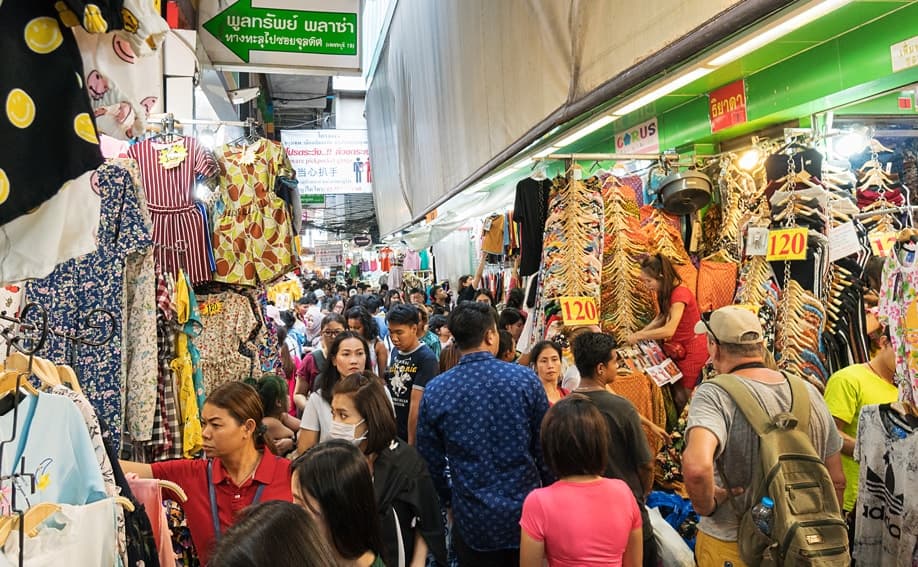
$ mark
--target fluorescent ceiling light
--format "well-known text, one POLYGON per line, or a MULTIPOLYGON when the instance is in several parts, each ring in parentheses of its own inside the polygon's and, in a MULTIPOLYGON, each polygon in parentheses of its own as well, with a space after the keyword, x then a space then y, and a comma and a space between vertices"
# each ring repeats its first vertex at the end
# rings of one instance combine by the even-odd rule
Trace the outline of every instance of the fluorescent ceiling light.
POLYGON ((512 170, 516 170, 521 169, 531 164, 534 160, 530 157, 526 157, 517 162, 509 167, 512 170))
POLYGON ((536 153, 533 157, 538 158, 544 158, 558 151, 561 148, 557 146, 551 146, 536 153))
POLYGON ((619 117, 616 116, 605 115, 558 142, 556 145, 562 147, 570 145, 584 137, 611 123, 619 117))
POLYGON ((734 61, 786 35, 850 2, 850 0, 825 0, 791 17, 772 27, 757 32, 746 41, 709 61, 708 65, 716 67, 722 66, 734 61))
POLYGON ((614 110, 612 113, 618 116, 626 115, 647 105, 683 87, 712 72, 713 69, 705 67, 699 67, 672 80, 627 104, 620 108, 614 110))
POLYGON ((486 186, 490 185, 512 174, 516 170, 509 168, 503 170, 488 177, 481 181, 481 185, 486 186))

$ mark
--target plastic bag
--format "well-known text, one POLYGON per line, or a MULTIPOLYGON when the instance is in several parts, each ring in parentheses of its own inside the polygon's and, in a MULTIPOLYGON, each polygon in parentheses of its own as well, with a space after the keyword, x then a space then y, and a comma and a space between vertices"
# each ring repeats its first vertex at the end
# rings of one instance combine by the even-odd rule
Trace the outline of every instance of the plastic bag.
POLYGON ((657 508, 648 508, 648 513, 654 532, 659 557, 664 567, 696 567, 694 555, 680 535, 662 516, 657 508))

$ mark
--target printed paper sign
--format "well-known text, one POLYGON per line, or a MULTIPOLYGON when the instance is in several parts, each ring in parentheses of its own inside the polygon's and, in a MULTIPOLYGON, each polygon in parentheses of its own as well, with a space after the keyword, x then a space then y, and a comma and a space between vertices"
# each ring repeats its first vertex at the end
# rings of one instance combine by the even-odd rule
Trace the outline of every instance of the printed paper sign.
POLYGON ((598 324, 598 310, 595 299, 591 297, 560 297, 563 322, 565 326, 574 325, 594 325, 598 324))
POLYGON ((281 140, 296 174, 300 195, 355 194, 372 194, 372 166, 370 162, 367 130, 281 130, 281 140))
POLYGON ((860 244, 857 231, 853 222, 846 222, 834 228, 830 229, 828 237, 829 241, 829 261, 834 262, 842 258, 858 253, 862 250, 860 244))

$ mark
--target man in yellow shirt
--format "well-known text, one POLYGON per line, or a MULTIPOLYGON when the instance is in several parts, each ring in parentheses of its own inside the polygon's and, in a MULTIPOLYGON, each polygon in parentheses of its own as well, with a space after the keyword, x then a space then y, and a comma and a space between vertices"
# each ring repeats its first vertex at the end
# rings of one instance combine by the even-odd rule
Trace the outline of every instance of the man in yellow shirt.
POLYGON ((893 380, 896 369, 896 354, 889 337, 889 330, 884 328, 878 331, 878 337, 874 339, 877 350, 872 359, 864 364, 855 364, 838 371, 828 380, 824 396, 826 403, 833 417, 844 444, 842 450, 842 465, 847 481, 844 498, 844 509, 846 513, 853 511, 857 498, 859 471, 858 463, 853 458, 853 453, 861 408, 867 405, 890 403, 898 400, 898 391, 893 380))

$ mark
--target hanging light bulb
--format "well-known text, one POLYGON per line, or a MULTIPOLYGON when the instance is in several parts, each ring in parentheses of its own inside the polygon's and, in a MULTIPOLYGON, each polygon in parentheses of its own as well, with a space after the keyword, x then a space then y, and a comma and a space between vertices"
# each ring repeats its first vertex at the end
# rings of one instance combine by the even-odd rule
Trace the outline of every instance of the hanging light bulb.
POLYGON ((837 154, 845 157, 849 157, 859 153, 867 146, 870 140, 863 132, 857 131, 843 135, 834 141, 833 148, 837 154))
POLYGON ((761 153, 758 148, 753 147, 742 154, 738 161, 738 165, 742 170, 751 171, 760 163, 761 153))

